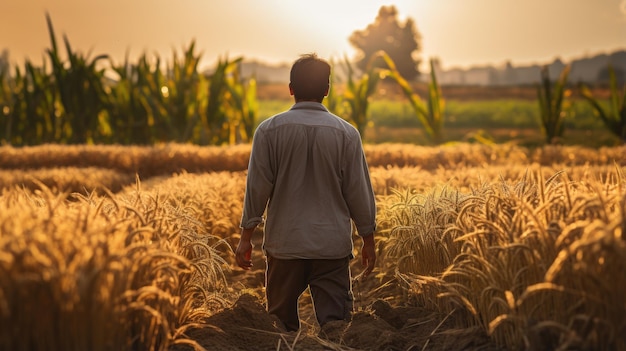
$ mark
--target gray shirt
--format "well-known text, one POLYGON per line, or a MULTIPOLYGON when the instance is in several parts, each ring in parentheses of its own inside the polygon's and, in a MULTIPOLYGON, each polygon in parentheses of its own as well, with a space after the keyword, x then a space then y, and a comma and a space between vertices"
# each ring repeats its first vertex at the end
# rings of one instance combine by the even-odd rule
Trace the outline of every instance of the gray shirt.
POLYGON ((352 222, 356 227, 358 234, 364 236, 372 234, 376 227, 376 206, 367 163, 365 158, 359 133, 352 125, 328 111, 320 102, 298 102, 289 110, 274 116, 262 122, 255 131, 249 163, 241 227, 248 228, 261 223, 267 207, 267 216, 263 247, 266 254, 279 259, 337 259, 352 255, 352 222))

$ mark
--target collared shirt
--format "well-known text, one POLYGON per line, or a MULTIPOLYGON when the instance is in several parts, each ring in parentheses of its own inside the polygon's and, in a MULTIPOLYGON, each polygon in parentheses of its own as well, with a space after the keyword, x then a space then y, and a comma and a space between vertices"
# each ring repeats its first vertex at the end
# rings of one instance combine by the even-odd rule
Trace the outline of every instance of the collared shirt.
POLYGON ((248 228, 261 223, 267 209, 263 249, 267 254, 280 259, 334 259, 346 257, 352 254, 352 222, 358 234, 364 236, 372 234, 376 226, 376 206, 368 168, 359 133, 352 125, 328 111, 320 102, 297 102, 289 110, 269 118, 261 123, 255 131, 249 163, 241 227, 248 228))

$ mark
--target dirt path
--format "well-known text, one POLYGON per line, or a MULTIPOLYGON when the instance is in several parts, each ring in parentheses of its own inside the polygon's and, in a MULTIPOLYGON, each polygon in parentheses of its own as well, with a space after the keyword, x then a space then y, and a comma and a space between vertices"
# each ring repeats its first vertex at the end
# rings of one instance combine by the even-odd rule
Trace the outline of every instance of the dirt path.
MULTIPOLYGON (((254 263, 253 270, 246 272, 234 270, 229 277, 231 286, 239 290, 239 298, 230 306, 210 317, 207 323, 214 327, 193 330, 188 335, 208 350, 410 350, 498 350, 483 333, 476 329, 459 329, 456 319, 463 317, 459 315, 445 315, 416 306, 408 301, 402 288, 398 285, 393 277, 370 277, 366 280, 354 285, 355 303, 355 312, 351 322, 338 321, 329 323, 321 330, 315 319, 309 295, 306 291, 300 300, 300 314, 303 328, 298 332, 285 332, 282 328, 280 321, 266 312, 263 299, 264 261, 262 257, 253 255, 254 263)), ((355 275, 361 271, 355 259, 353 271, 355 275)))
POLYGON ((299 333, 294 332, 286 333, 280 327, 280 322, 266 312, 260 300, 252 294, 243 294, 233 306, 212 316, 207 322, 215 327, 196 330, 190 333, 191 337, 208 350, 497 350, 484 335, 475 330, 451 329, 454 320, 416 307, 394 307, 382 300, 377 300, 364 310, 356 312, 351 322, 338 321, 329 323, 321 330, 314 324, 305 324, 299 333))

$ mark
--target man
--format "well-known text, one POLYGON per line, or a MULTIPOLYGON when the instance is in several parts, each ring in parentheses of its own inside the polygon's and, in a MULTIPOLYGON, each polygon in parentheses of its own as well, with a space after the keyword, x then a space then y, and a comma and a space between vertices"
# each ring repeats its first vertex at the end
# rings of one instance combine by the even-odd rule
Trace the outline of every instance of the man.
POLYGON ((317 320, 322 327, 328 321, 350 319, 353 303, 349 261, 353 256, 352 223, 363 241, 361 253, 365 277, 372 272, 376 259, 374 236, 376 211, 374 195, 359 133, 353 126, 330 112, 322 104, 323 98, 328 95, 331 65, 314 54, 300 56, 291 68, 289 89, 296 102, 289 110, 274 116, 261 123, 255 131, 249 163, 241 227, 241 238, 235 253, 237 264, 246 271, 251 268, 252 235, 267 208, 263 245, 263 250, 266 256, 266 292, 268 313, 278 316, 288 331, 298 330, 300 326, 298 307, 299 297, 309 286, 317 320))

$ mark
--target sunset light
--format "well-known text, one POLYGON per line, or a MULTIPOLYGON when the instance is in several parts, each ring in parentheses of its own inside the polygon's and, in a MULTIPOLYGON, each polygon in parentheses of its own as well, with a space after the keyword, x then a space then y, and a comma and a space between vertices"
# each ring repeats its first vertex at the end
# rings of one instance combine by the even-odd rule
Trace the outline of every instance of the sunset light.
POLYGON ((314 51, 325 57, 353 56, 355 52, 347 41, 351 33, 365 28, 374 21, 379 8, 384 5, 396 5, 400 20, 413 19, 422 38, 422 58, 438 57, 446 67, 490 64, 543 62, 558 57, 569 59, 625 48, 624 35, 626 31, 626 2, 622 0, 591 1, 587 0, 539 0, 517 1, 486 0, 344 1, 322 0, 306 6, 301 2, 240 0, 228 2, 189 0, 176 2, 140 0, 132 1, 116 0, 89 3, 79 0, 39 0, 27 2, 8 0, 0 14, 0 42, 15 61, 26 57, 39 61, 49 41, 43 17, 48 11, 60 34, 66 34, 76 48, 96 54, 104 52, 121 61, 126 54, 136 56, 144 52, 156 52, 165 55, 188 44, 195 39, 206 60, 212 61, 223 55, 240 56, 272 63, 289 62, 299 54, 314 51))
POLYGON ((383 350, 626 350, 626 0, 0 0, 0 347, 0 351, 117 350, 189 351, 326 350, 378 351, 383 350))

